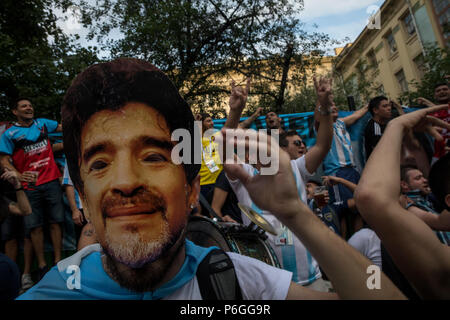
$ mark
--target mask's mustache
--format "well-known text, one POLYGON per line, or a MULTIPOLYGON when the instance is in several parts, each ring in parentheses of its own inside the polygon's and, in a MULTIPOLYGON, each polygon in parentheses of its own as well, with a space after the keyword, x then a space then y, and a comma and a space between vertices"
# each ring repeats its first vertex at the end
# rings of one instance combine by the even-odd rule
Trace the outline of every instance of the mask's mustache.
POLYGON ((162 197, 153 191, 143 189, 138 192, 132 196, 128 197, 119 194, 115 195, 111 195, 106 197, 102 200, 101 209, 104 219, 107 215, 106 212, 110 209, 119 207, 132 206, 144 206, 148 208, 147 212, 162 212, 164 218, 167 206, 166 202, 163 197, 162 197))

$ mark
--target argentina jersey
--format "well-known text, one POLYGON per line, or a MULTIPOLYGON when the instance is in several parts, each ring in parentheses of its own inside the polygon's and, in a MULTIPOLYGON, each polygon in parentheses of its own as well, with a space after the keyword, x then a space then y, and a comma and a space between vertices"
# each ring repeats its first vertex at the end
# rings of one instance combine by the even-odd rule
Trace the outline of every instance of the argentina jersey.
POLYGON ((342 167, 351 166, 355 166, 353 151, 352 149, 350 136, 343 121, 338 118, 333 125, 333 137, 331 149, 325 158, 323 162, 324 171, 325 175, 331 175, 337 170, 342 167))
MULTIPOLYGON (((232 180, 228 179, 232 188, 236 195, 239 202, 251 208, 264 217, 278 231, 278 235, 267 234, 268 238, 267 240, 274 251, 283 268, 288 271, 292 272, 292 281, 303 285, 307 285, 322 277, 321 273, 317 262, 303 245, 300 240, 285 227, 281 223, 271 212, 263 210, 257 207, 251 199, 246 189, 239 180, 232 180)), ((304 180, 312 174, 307 172, 305 165, 305 158, 304 156, 296 160, 291 160, 291 166, 295 179, 299 196, 302 201, 307 203, 306 190, 304 180)), ((257 175, 258 171, 250 165, 244 164, 243 167, 251 176, 257 175)), ((249 219, 243 214, 242 216, 243 224, 247 225, 251 223, 249 219)))
MULTIPOLYGON (((410 199, 414 201, 414 203, 410 203, 406 206, 406 210, 407 209, 412 206, 415 206, 425 211, 431 212, 434 214, 440 215, 434 209, 432 204, 426 199, 422 196, 419 190, 414 190, 412 191, 406 193, 406 194, 410 199)), ((441 243, 450 246, 450 232, 446 231, 441 231, 433 230, 437 236, 441 243)))

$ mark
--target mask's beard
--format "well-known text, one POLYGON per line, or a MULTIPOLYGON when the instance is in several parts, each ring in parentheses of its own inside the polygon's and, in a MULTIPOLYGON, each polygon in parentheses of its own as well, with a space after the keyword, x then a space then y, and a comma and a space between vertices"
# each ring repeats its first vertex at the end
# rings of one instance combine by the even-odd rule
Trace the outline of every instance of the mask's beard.
POLYGON ((155 261, 167 247, 172 245, 175 240, 171 238, 169 225, 166 214, 166 210, 167 206, 164 198, 152 190, 142 188, 129 197, 121 195, 110 195, 102 199, 101 207, 105 232, 105 240, 102 244, 105 251, 117 261, 131 268, 139 268, 148 263, 155 261), (139 205, 144 207, 148 210, 149 214, 160 214, 162 218, 159 233, 156 238, 151 241, 145 239, 145 235, 140 233, 138 226, 131 226, 127 227, 127 232, 119 234, 111 232, 108 222, 107 211, 119 207, 131 206, 135 206, 139 205))
MULTIPOLYGON (((169 270, 175 259, 183 247, 185 238, 185 227, 184 227, 173 235, 168 243, 161 249, 160 254, 157 258, 138 267, 131 267, 122 263, 114 256, 104 248, 104 254, 103 265, 105 270, 119 285, 135 292, 144 292, 153 291, 161 281, 169 270)), ((130 245, 125 243, 124 246, 128 246, 130 245)))
POLYGON ((162 229, 158 238, 150 242, 147 240, 142 239, 141 235, 138 231, 134 232, 130 231, 117 237, 118 236, 111 236, 111 233, 106 231, 105 236, 106 245, 104 247, 105 252, 119 262, 131 268, 140 268, 146 264, 155 261, 165 250, 172 245, 174 240, 170 238, 170 232, 167 220, 164 218, 162 225, 162 229))

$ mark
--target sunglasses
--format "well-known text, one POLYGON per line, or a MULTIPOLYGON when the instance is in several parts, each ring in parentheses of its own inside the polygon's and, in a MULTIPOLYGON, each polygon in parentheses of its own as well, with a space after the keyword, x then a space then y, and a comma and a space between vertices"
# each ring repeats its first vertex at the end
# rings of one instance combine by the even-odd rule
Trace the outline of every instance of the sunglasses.
POLYGON ((300 140, 297 140, 293 141, 293 143, 294 145, 299 147, 302 146, 303 142, 300 140))

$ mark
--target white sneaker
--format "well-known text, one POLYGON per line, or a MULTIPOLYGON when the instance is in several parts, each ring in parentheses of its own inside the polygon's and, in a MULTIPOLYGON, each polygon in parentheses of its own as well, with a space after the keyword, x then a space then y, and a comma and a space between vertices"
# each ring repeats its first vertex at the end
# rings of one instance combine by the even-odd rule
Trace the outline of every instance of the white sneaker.
POLYGON ((23 274, 21 280, 22 286, 22 290, 26 290, 30 288, 34 285, 34 282, 32 281, 31 274, 23 274))

